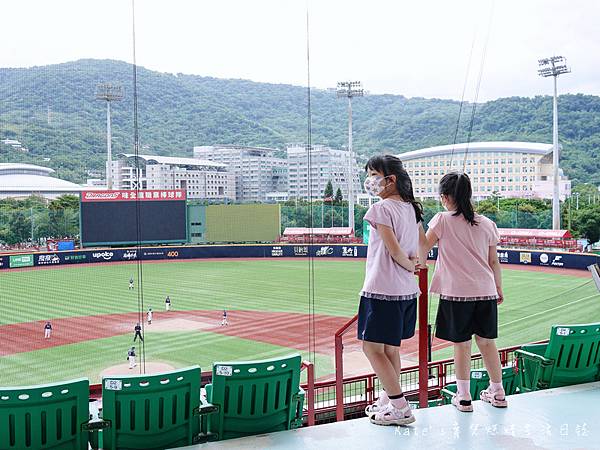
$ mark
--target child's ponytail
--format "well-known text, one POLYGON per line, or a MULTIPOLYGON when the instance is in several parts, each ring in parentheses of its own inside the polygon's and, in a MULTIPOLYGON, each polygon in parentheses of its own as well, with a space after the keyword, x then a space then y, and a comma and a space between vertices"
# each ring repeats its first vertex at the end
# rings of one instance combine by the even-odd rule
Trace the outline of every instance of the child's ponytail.
POLYGON ((470 179, 467 174, 454 172, 444 175, 441 180, 439 188, 441 195, 445 195, 451 198, 455 205, 456 209, 453 215, 456 216, 462 215, 471 225, 479 225, 475 219, 475 212, 471 201, 472 191, 470 179))

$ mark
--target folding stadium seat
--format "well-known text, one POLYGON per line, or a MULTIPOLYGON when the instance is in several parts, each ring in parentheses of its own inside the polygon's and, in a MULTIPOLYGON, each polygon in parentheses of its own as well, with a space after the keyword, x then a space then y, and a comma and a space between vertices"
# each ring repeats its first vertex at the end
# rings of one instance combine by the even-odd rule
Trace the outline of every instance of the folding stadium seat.
POLYGON ((523 346, 515 352, 517 358, 518 370, 523 391, 529 391, 596 381, 600 380, 600 323, 572 325, 556 325, 552 327, 549 342, 544 344, 532 344, 523 346))
MULTIPOLYGON (((473 400, 479 400, 481 391, 487 388, 490 381, 488 372, 484 369, 471 370, 470 377, 470 392, 473 400)), ((517 393, 519 386, 519 379, 514 367, 511 366, 502 368, 502 382, 506 395, 511 395, 517 393)), ((450 404, 452 397, 457 393, 457 387, 456 383, 450 383, 443 388, 441 392, 445 404, 450 404)))
POLYGON ((214 439, 220 440, 295 428, 302 426, 302 412, 304 400, 304 391, 299 387, 301 362, 301 356, 297 354, 288 357, 248 362, 224 362, 214 363, 212 383, 206 386, 207 401, 218 408, 218 412, 208 416, 207 434, 214 439))
POLYGON ((27 387, 20 387, 0 388, 0 449, 35 449, 88 450, 88 435, 87 426, 89 419, 88 405, 89 387, 89 381, 85 378, 70 381, 27 387))
POLYGON ((107 450, 120 449, 142 449, 149 450, 171 448, 191 445, 204 440, 201 434, 200 415, 215 410, 211 407, 203 408, 200 404, 200 366, 192 367, 165 373, 152 375, 111 376, 102 377, 102 418, 108 427, 102 431, 103 448, 107 450))

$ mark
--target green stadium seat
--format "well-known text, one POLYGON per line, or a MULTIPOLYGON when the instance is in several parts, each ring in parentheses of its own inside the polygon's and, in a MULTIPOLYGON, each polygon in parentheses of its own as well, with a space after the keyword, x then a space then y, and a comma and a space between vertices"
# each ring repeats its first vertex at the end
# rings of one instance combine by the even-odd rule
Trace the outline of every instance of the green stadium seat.
POLYGON ((213 405, 218 407, 218 412, 208 416, 207 432, 213 439, 220 440, 301 427, 304 398, 304 391, 299 387, 301 363, 301 356, 297 354, 289 357, 247 362, 221 362, 213 364, 212 384, 206 385, 206 399, 213 405))
POLYGON ((88 450, 88 433, 86 426, 89 420, 88 404, 89 388, 89 381, 85 378, 70 381, 27 387, 16 387, 0 388, 0 449, 4 450, 15 449, 35 449, 88 450))
POLYGON ((549 342, 544 344, 535 344, 525 345, 515 352, 520 380, 524 392, 596 381, 600 380, 600 323, 577 325, 556 325, 552 327, 549 342))
POLYGON ((104 450, 129 449, 137 449, 154 450, 191 445, 202 441, 200 415, 213 409, 200 407, 200 367, 194 366, 188 368, 155 375, 107 376, 102 379, 102 419, 108 425, 102 432, 102 442, 104 450))
MULTIPOLYGON (((488 387, 490 381, 488 372, 484 369, 473 369, 470 374, 470 392, 473 400, 479 400, 481 391, 488 387)), ((519 379, 514 367, 511 366, 502 368, 502 382, 506 395, 512 395, 518 392, 519 388, 519 379)), ((443 388, 441 392, 444 404, 450 404, 452 397, 457 393, 457 387, 456 383, 450 383, 443 388)))

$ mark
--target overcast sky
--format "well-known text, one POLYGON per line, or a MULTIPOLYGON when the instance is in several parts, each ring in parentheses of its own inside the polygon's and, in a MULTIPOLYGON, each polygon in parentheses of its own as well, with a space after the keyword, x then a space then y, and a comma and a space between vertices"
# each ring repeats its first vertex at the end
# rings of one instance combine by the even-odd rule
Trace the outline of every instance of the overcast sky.
MULTIPOLYGON (((542 56, 565 55, 574 73, 560 77, 559 92, 582 93, 600 95, 600 1, 589 0, 364 0, 136 0, 137 64, 158 71, 301 85, 306 85, 306 11, 308 6, 310 21, 311 85, 323 88, 334 87, 338 80, 361 80, 370 93, 390 93, 416 97, 460 99, 472 42, 474 47, 466 98, 473 101, 488 29, 490 34, 479 96, 480 101, 515 95, 530 96, 552 93, 552 82, 537 77, 537 60, 542 56)), ((23 67, 64 62, 84 58, 107 58, 132 62, 131 5, 130 0, 20 0, 0 2, 0 67, 23 67)))

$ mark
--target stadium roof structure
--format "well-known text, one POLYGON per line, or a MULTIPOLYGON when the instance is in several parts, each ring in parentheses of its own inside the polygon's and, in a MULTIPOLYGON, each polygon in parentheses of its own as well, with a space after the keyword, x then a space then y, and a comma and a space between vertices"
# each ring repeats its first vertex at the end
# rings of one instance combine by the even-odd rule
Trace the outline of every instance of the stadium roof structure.
POLYGON ((216 168, 225 168, 226 165, 212 161, 194 158, 174 157, 146 155, 125 154, 120 154, 119 156, 127 158, 133 158, 137 157, 143 160, 147 163, 156 164, 162 164, 180 166, 209 167, 216 168))
POLYGON ((30 164, 18 163, 0 163, 0 197, 8 197, 30 195, 36 193, 46 196, 60 195, 68 193, 78 193, 85 188, 77 184, 51 176, 55 171, 50 168, 30 164))
POLYGON ((465 152, 473 153, 480 152, 503 153, 521 153, 545 155, 552 152, 553 144, 525 142, 496 141, 498 142, 476 142, 437 146, 402 153, 394 155, 403 161, 426 157, 437 156, 441 156, 454 153, 464 155, 465 152))
POLYGON ((571 233, 567 230, 534 229, 521 229, 499 228, 498 231, 501 236, 510 237, 535 238, 558 239, 567 239, 572 237, 571 233))

